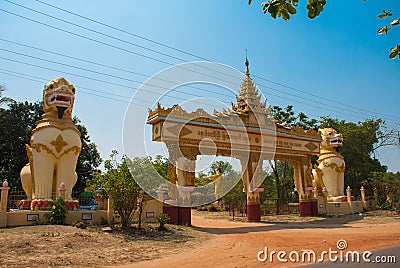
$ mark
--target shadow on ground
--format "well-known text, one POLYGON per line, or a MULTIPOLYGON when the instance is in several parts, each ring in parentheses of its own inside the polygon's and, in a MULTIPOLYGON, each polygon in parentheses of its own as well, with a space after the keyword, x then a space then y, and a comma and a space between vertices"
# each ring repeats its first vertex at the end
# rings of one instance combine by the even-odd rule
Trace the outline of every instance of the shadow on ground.
POLYGON ((201 227, 193 225, 193 229, 200 231, 212 234, 234 234, 251 233, 271 231, 275 230, 292 229, 325 228, 327 229, 332 228, 357 228, 351 226, 345 225, 351 222, 359 221, 364 219, 364 215, 355 214, 353 215, 336 216, 314 217, 317 219, 311 221, 303 222, 268 221, 254 222, 255 223, 248 222, 232 221, 228 221, 227 227, 201 227), (233 224, 237 224, 237 226, 232 226, 233 224))

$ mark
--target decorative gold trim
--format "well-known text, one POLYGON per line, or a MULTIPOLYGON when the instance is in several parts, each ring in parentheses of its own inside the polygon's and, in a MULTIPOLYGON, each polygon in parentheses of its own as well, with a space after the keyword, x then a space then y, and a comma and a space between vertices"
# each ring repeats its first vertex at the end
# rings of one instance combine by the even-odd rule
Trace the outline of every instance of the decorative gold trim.
POLYGON ((64 126, 66 123, 64 122, 58 122, 45 120, 41 120, 39 121, 38 122, 36 128, 32 130, 31 134, 33 135, 36 132, 45 128, 50 128, 48 127, 59 129, 57 130, 63 131, 67 130, 71 130, 78 134, 80 138, 81 134, 80 132, 73 123, 72 121, 69 123, 68 124, 67 122, 68 126, 64 126))
POLYGON ((77 155, 80 153, 81 149, 79 146, 74 146, 67 149, 61 154, 58 156, 56 156, 52 150, 47 146, 43 144, 39 143, 36 144, 32 144, 31 147, 31 148, 36 150, 39 154, 42 150, 44 150, 49 154, 50 154, 55 157, 53 158, 59 159, 63 156, 71 152, 75 152, 75 155, 77 155))
POLYGON ((335 163, 328 163, 326 160, 325 162, 324 160, 323 165, 326 167, 334 169, 337 173, 344 173, 345 169, 345 165, 343 163, 340 167, 335 163))
POLYGON ((247 203, 248 205, 255 204, 260 204, 260 197, 258 192, 248 192, 247 195, 247 203))
POLYGON ((38 143, 37 144, 33 144, 32 143, 31 148, 36 150, 39 154, 42 150, 44 150, 49 154, 50 154, 56 158, 57 160, 57 157, 49 147, 44 144, 38 143))
POLYGON ((54 146, 56 149, 57 153, 61 153, 60 152, 64 147, 68 145, 68 143, 64 141, 62 136, 63 135, 59 134, 56 139, 50 142, 50 144, 54 146))
MULTIPOLYGON (((153 110, 149 109, 148 118, 148 123, 153 125, 159 121, 165 121, 167 117, 171 119, 176 119, 189 120, 194 122, 209 123, 215 124, 217 122, 222 125, 227 124, 237 126, 243 126, 255 128, 262 128, 274 130, 286 134, 295 135, 299 137, 309 138, 321 140, 320 134, 311 129, 305 131, 298 126, 293 128, 283 126, 274 121, 265 114, 267 117, 267 122, 271 122, 271 124, 260 125, 256 122, 244 122, 240 117, 240 116, 229 110, 224 113, 219 113, 215 111, 213 116, 209 114, 200 108, 193 112, 189 113, 184 110, 177 104, 169 108, 164 108, 158 103, 156 108, 153 110)), ((247 131, 251 133, 255 131, 247 131)))
POLYGON ((60 158, 64 155, 68 154, 70 152, 74 151, 76 156, 77 155, 80 153, 81 149, 79 146, 74 146, 72 147, 71 147, 63 152, 59 157, 60 158))
POLYGON ((314 169, 316 173, 316 177, 314 177, 314 182, 315 180, 318 189, 322 190, 325 186, 325 185, 322 178, 323 178, 323 171, 315 165, 314 168, 314 169))

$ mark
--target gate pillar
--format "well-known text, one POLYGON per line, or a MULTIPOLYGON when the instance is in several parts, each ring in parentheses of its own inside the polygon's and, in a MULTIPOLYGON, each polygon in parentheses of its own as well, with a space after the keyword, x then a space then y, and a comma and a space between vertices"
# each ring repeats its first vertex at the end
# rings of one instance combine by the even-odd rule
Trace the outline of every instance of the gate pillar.
POLYGON ((242 167, 244 171, 242 177, 243 184, 247 197, 247 221, 260 221, 261 219, 260 203, 259 188, 257 188, 262 181, 262 172, 261 170, 262 162, 260 159, 260 154, 251 154, 248 160, 240 159, 242 167))

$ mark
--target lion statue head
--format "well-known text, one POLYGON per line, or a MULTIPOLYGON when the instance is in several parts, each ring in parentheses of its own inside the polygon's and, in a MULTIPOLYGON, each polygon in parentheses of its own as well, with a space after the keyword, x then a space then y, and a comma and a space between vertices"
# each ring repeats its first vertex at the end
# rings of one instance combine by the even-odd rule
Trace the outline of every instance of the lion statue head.
POLYGON ((73 107, 75 98, 75 87, 71 84, 64 78, 57 78, 46 84, 44 88, 43 95, 43 109, 46 114, 52 114, 56 115, 58 119, 70 119, 71 117, 73 107))
POLYGON ((343 142, 343 138, 342 134, 338 133, 335 129, 331 128, 325 128, 323 129, 319 129, 319 133, 321 134, 322 140, 321 144, 320 145, 321 150, 328 151, 334 151, 339 152, 343 142))

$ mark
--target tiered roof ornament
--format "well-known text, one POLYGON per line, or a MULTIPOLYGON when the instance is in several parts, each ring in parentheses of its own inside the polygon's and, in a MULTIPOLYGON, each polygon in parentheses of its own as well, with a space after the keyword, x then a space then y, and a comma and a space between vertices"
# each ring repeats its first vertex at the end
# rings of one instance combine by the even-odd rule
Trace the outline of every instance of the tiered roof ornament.
POLYGON ((182 109, 179 105, 175 105, 171 108, 165 109, 158 103, 157 108, 153 110, 149 109, 149 113, 148 120, 150 121, 159 116, 170 117, 202 122, 202 124, 206 123, 215 124, 215 120, 221 124, 238 125, 242 126, 244 124, 247 126, 262 128, 272 128, 280 133, 285 133, 298 136, 320 139, 320 135, 311 129, 305 131, 298 127, 284 126, 275 120, 270 113, 270 106, 267 107, 266 101, 261 101, 262 96, 250 76, 248 60, 246 56, 245 67, 245 77, 242 83, 236 99, 236 104, 231 103, 231 109, 224 108, 220 111, 214 110, 212 115, 208 114, 202 108, 190 113, 182 109), (196 121, 192 119, 196 117, 196 121))
POLYGON ((246 56, 245 66, 246 66, 245 78, 242 83, 239 92, 238 96, 236 98, 236 104, 232 104, 232 110, 239 114, 248 114, 249 111, 252 111, 254 113, 258 113, 269 114, 269 108, 266 107, 266 100, 261 103, 261 95, 255 85, 253 81, 250 77, 249 68, 249 62, 246 56))

